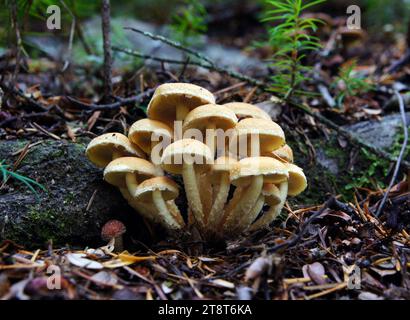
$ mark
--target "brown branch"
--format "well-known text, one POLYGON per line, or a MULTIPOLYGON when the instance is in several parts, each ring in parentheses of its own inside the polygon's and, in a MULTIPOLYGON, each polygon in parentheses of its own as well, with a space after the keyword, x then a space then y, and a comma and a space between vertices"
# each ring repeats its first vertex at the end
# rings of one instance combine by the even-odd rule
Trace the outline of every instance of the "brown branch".
POLYGON ((110 0, 102 0, 102 6, 101 10, 102 22, 103 44, 104 56, 104 70, 103 74, 104 80, 104 95, 106 99, 112 96, 112 62, 111 45, 110 22, 110 0))
POLYGON ((13 0, 11 3, 11 20, 12 28, 14 28, 15 32, 16 43, 15 44, 15 55, 16 63, 12 78, 12 83, 14 83, 16 79, 19 72, 20 67, 21 53, 21 49, 22 41, 19 26, 17 14, 17 0, 13 0))
POLYGON ((77 105, 85 108, 91 111, 96 111, 101 110, 105 111, 110 110, 114 110, 124 105, 125 105, 142 101, 145 98, 149 97, 154 92, 156 88, 151 88, 137 95, 126 98, 117 98, 117 101, 113 103, 107 104, 88 104, 71 97, 67 96, 66 97, 69 101, 77 105))
POLYGON ((389 185, 377 210, 375 216, 378 217, 381 213, 383 209, 392 188, 397 178, 401 164, 403 160, 408 142, 408 131, 406 115, 404 103, 403 98, 398 91, 395 91, 395 94, 398 98, 403 127, 404 139, 399 156, 397 160, 393 175, 389 184, 389 185))

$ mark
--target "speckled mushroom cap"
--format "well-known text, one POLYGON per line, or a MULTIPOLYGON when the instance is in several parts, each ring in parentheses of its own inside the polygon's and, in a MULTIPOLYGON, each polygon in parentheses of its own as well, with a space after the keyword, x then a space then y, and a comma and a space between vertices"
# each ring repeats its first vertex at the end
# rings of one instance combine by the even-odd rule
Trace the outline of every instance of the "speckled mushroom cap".
POLYGON ((145 180, 157 176, 163 176, 163 172, 161 168, 153 165, 153 164, 146 160, 133 157, 124 157, 113 160, 107 166, 104 171, 104 180, 113 185, 121 188, 126 186, 125 178, 126 174, 130 173, 137 174, 137 181, 145 180))
POLYGON ((247 136, 248 140, 248 149, 251 145, 251 140, 252 134, 259 138, 260 146, 260 150, 261 154, 267 152, 275 150, 281 147, 285 144, 285 135, 281 127, 276 123, 272 121, 264 119, 259 119, 247 118, 239 121, 236 127, 236 134, 235 134, 238 139, 242 139, 243 136, 247 136))
POLYGON ((273 158, 267 157, 251 157, 242 159, 235 165, 233 167, 230 174, 231 183, 236 186, 247 186, 250 182, 252 177, 262 175, 264 179, 264 183, 271 183, 276 184, 285 181, 289 176, 287 168, 282 162, 273 158))
POLYGON ((232 167, 238 163, 239 162, 235 159, 230 157, 224 156, 222 156, 217 158, 212 166, 212 179, 217 182, 221 174, 225 172, 228 173, 234 168, 232 167))
POLYGON ((179 105, 185 105, 190 110, 205 104, 215 104, 215 98, 211 92, 199 86, 186 83, 170 83, 161 85, 156 89, 152 98, 148 106, 147 112, 149 119, 156 120, 166 123, 172 127, 176 117, 176 107, 179 105))
POLYGON ((108 165, 112 161, 113 157, 113 153, 116 152, 122 156, 133 156, 141 158, 145 158, 144 153, 140 150, 138 146, 134 145, 130 142, 126 136, 120 133, 107 133, 93 139, 88 145, 86 149, 86 154, 89 160, 97 166, 102 168, 108 165))
POLYGON ((193 128, 203 131, 210 125, 214 125, 218 129, 227 130, 234 127, 238 121, 238 120, 234 112, 227 108, 223 106, 214 104, 206 104, 198 107, 189 112, 184 121, 183 127, 183 131, 193 128))
POLYGON ((157 190, 161 191, 164 201, 173 200, 178 197, 179 193, 178 186, 174 181, 167 177, 157 177, 151 178, 146 180, 139 184, 134 195, 136 199, 146 202, 152 202, 152 193, 157 190))
POLYGON ((264 184, 261 194, 265 197, 265 201, 268 205, 273 206, 278 204, 281 202, 280 191, 276 185, 272 184, 264 184))
POLYGON ((293 164, 287 163, 285 165, 289 173, 288 188, 288 195, 293 196, 295 196, 303 192, 307 187, 307 180, 302 168, 299 167, 293 164))
POLYGON ((189 139, 183 139, 177 141, 166 147, 163 153, 161 160, 161 165, 164 170, 170 173, 175 174, 181 174, 183 167, 183 163, 186 162, 195 164, 198 171, 207 171, 213 162, 213 159, 211 151, 208 146, 201 142, 197 140, 189 139))
POLYGON ((271 117, 265 111, 254 105, 246 103, 240 102, 231 102, 233 103, 228 103, 223 105, 223 106, 228 108, 235 113, 235 114, 239 120, 241 120, 245 118, 253 118, 269 120, 271 121, 271 117))
POLYGON ((167 137, 171 142, 173 135, 172 129, 167 125, 159 121, 148 119, 142 119, 135 122, 130 128, 128 136, 129 140, 140 148, 146 153, 149 154, 151 151, 153 134, 159 137, 167 137))
POLYGON ((293 163, 294 160, 293 153, 292 149, 286 144, 284 146, 272 152, 268 152, 261 154, 264 156, 274 157, 275 158, 283 162, 286 162, 293 163))

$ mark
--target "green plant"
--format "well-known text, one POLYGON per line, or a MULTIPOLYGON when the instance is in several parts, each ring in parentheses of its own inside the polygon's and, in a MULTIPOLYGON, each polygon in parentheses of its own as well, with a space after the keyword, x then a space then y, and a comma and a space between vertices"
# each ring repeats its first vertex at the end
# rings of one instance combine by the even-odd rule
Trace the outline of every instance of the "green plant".
POLYGON ((13 171, 9 169, 11 165, 7 165, 3 164, 3 161, 0 161, 0 171, 2 175, 3 184, 7 182, 9 178, 12 178, 26 185, 30 190, 30 191, 34 193, 37 198, 38 198, 38 194, 34 187, 37 187, 46 192, 46 188, 44 186, 32 179, 24 176, 13 171))
POLYGON ((338 76, 332 84, 333 88, 342 86, 342 88, 338 93, 336 98, 338 106, 342 105, 345 98, 365 94, 373 89, 373 85, 369 83, 361 76, 355 74, 355 69, 357 65, 356 60, 341 67, 338 76))
POLYGON ((173 32, 173 38, 177 41, 183 44, 189 44, 189 42, 196 42, 199 36, 207 31, 207 26, 206 21, 207 13, 206 9, 202 3, 196 0, 184 0, 184 5, 182 9, 179 13, 173 15, 172 20, 171 28, 173 32))
POLYGON ((306 53, 313 50, 318 50, 321 46, 319 38, 308 33, 316 31, 318 24, 322 23, 321 20, 301 16, 305 11, 315 5, 327 1, 325 0, 315 0, 311 1, 297 0, 265 0, 266 9, 262 21, 269 24, 268 30, 270 38, 270 44, 276 52, 273 54, 271 67, 272 66, 275 73, 271 78, 271 90, 282 95, 286 100, 293 95, 306 94, 306 92, 300 89, 301 84, 309 79, 308 73, 312 71, 312 67, 304 65, 302 61, 306 56, 306 53), (277 22, 277 25, 272 25, 271 22, 277 22))

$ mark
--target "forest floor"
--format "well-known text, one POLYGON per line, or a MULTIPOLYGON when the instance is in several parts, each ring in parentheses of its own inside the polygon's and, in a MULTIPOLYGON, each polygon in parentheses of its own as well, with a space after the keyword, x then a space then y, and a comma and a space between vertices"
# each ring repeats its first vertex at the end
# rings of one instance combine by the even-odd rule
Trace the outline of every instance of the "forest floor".
MULTIPOLYGON (((370 146, 364 159, 358 156, 367 146, 342 130, 342 126, 369 120, 379 120, 390 114, 401 114, 395 91, 409 88, 410 67, 395 62, 406 56, 407 46, 405 37, 397 39, 377 39, 366 35, 359 45, 341 42, 344 22, 328 17, 333 27, 321 31, 326 51, 311 58, 315 66, 317 79, 305 85, 307 91, 322 92, 316 97, 301 97, 299 106, 279 103, 263 86, 265 78, 249 73, 243 75, 212 67, 205 71, 187 63, 179 66, 163 63, 154 66, 141 64, 139 69, 125 72, 114 70, 114 97, 109 101, 99 101, 101 89, 101 72, 91 66, 72 66, 64 72, 55 72, 57 63, 49 59, 26 59, 13 82, 7 77, 1 78, 0 140, 30 139, 32 145, 41 140, 49 139, 76 142, 83 138, 92 138, 104 132, 123 131, 136 120, 145 117, 145 109, 155 87, 166 82, 188 82, 201 85, 213 92, 220 104, 233 101, 270 104, 271 109, 280 108, 277 120, 287 133, 292 131, 291 140, 296 156, 316 167, 317 141, 328 141, 330 136, 336 137, 336 150, 345 155, 343 159, 343 180, 353 183, 348 190, 340 186, 321 185, 320 166, 316 176, 307 178, 317 186, 311 194, 320 192, 319 198, 306 203, 303 197, 286 204, 287 217, 266 229, 220 244, 210 244, 166 239, 149 245, 138 243, 138 249, 115 253, 110 245, 90 248, 86 242, 82 247, 49 243, 45 247, 27 248, 7 239, 0 242, 0 298, 5 299, 295 299, 410 299, 410 183, 401 177, 409 168, 405 159, 399 159, 402 171, 398 175, 393 173, 403 138, 397 140, 396 154, 370 146), (352 62, 353 57, 359 57, 355 71, 374 82, 374 88, 364 93, 348 95, 337 108, 335 98, 341 91, 333 83, 341 65, 352 62), (61 290, 49 289, 49 278, 61 272, 61 290), (396 180, 385 202, 383 198, 393 175, 396 180), (380 216, 375 215, 382 204, 380 216), (254 83, 253 76, 263 85, 254 83)), ((235 41, 221 36, 218 40, 232 46, 238 43, 241 50, 250 46, 252 30, 235 41)), ((6 53, 0 59, 0 67, 5 74, 15 71, 16 59, 6 53)), ((271 54, 265 47, 252 50, 252 55, 263 61, 271 54)), ((7 181, 1 187, 2 195, 24 187, 7 181), (11 191, 5 184, 14 185, 11 191)), ((14 170, 18 169, 25 152, 15 155, 14 170)))

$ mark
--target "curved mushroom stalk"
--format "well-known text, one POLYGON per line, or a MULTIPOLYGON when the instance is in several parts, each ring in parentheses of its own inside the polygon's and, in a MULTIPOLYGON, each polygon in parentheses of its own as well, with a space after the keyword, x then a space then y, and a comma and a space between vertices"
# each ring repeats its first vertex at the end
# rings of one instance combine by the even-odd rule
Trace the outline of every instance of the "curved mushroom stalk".
POLYGON ((190 111, 188 107, 184 104, 180 104, 176 106, 176 119, 177 121, 181 121, 183 122, 186 116, 189 112, 190 111))
POLYGON ((253 231, 260 228, 266 227, 278 217, 285 204, 288 192, 288 181, 285 181, 280 184, 279 188, 280 192, 280 203, 275 206, 270 207, 267 212, 262 215, 263 216, 250 226, 249 231, 253 231))
POLYGON ((186 195, 188 202, 188 204, 192 211, 194 217, 200 226, 204 227, 204 219, 203 208, 199 191, 195 171, 194 164, 184 162, 182 172, 186 195))
POLYGON ((172 215, 173 217, 181 227, 185 227, 185 222, 179 209, 174 200, 168 200, 167 202, 166 200, 167 207, 169 211, 172 215))
POLYGON ((232 211, 230 212, 224 225, 224 230, 228 232, 237 226, 243 215, 247 215, 251 210, 257 201, 259 196, 261 193, 263 185, 264 180, 262 175, 258 175, 252 177, 250 185, 246 188, 242 198, 239 201, 232 211))
POLYGON ((160 190, 154 190, 152 193, 152 199, 154 204, 157 209, 161 219, 163 222, 165 227, 170 229, 173 230, 177 230, 182 228, 182 226, 178 223, 170 212, 168 208, 167 204, 164 199, 160 190))
POLYGON ((262 195, 260 195, 254 206, 251 210, 248 215, 244 215, 241 220, 238 226, 240 228, 237 232, 242 232, 247 230, 252 223, 257 218, 259 214, 262 210, 265 203, 265 197, 262 195))
POLYGON ((138 183, 137 176, 133 173, 127 173, 125 176, 126 185, 128 190, 131 195, 133 195, 135 194, 138 187, 139 181, 138 183))
POLYGON ((224 210, 223 210, 229 194, 230 186, 229 172, 224 172, 220 174, 220 179, 217 186, 215 186, 215 194, 216 194, 208 219, 209 228, 213 228, 217 226, 221 223, 224 214, 224 210))
POLYGON ((196 176, 196 177, 198 184, 198 189, 201 190, 200 194, 203 212, 204 220, 204 224, 207 225, 212 205, 213 193, 212 183, 210 177, 210 176, 207 172, 203 173, 198 173, 197 171, 196 176))
POLYGON ((144 218, 154 222, 158 222, 157 216, 155 214, 155 209, 151 204, 145 203, 138 201, 132 197, 127 188, 119 188, 120 191, 122 195, 127 201, 129 205, 144 217, 144 218))

